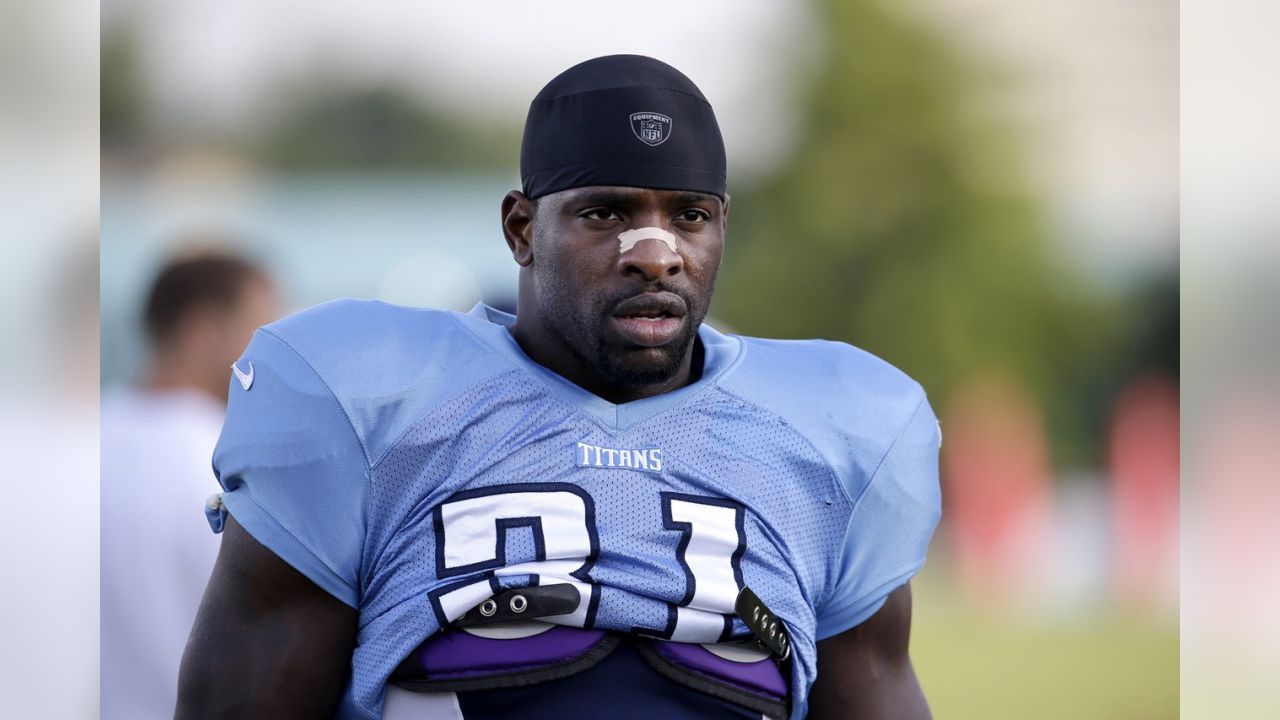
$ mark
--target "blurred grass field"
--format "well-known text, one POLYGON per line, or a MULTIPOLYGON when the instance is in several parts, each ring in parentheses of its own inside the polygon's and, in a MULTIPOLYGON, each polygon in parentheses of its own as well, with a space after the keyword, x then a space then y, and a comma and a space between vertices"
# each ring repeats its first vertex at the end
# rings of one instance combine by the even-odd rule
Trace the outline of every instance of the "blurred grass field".
POLYGON ((1176 618, 1155 619, 1114 612, 1063 619, 1004 618, 992 611, 960 606, 953 595, 935 584, 916 586, 911 655, 935 716, 941 720, 1028 720, 1165 720, 1179 717, 1179 641, 1176 618))

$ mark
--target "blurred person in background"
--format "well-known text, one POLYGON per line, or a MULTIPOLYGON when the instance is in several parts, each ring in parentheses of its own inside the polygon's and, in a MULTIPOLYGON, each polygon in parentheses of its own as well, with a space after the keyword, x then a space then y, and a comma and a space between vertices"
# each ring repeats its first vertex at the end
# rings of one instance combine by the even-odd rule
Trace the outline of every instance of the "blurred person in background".
POLYGON ((208 463, 225 415, 230 367, 256 327, 277 318, 281 306, 273 283, 263 270, 245 258, 223 251, 205 251, 171 261, 156 277, 146 300, 143 320, 150 347, 145 375, 136 387, 113 389, 103 396, 101 411, 101 694, 103 718, 158 718, 171 716, 176 699, 178 669, 185 642, 219 547, 195 513, 218 487, 208 463))

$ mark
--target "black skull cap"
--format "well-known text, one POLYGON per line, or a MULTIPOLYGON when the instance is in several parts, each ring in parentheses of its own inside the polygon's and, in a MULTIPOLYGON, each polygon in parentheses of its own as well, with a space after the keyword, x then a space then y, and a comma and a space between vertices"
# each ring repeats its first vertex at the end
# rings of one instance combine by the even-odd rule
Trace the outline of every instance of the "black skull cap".
POLYGON ((522 191, 531 198, 584 186, 620 186, 703 192, 726 197, 726 164, 723 140, 713 110, 700 90, 688 77, 666 63, 641 55, 611 55, 588 60, 572 67, 552 79, 531 102, 524 130, 521 152, 522 191))

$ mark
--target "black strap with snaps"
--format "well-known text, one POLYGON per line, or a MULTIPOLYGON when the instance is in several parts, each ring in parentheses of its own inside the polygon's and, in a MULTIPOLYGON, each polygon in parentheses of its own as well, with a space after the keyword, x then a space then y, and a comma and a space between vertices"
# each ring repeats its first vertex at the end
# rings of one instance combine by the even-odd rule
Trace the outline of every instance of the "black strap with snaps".
POLYGON ((776 616, 750 588, 744 587, 737 597, 735 604, 735 614, 745 622, 761 645, 770 651, 780 660, 784 661, 788 659, 791 653, 790 641, 784 622, 776 616))
POLYGON ((468 627, 537 619, 545 617, 573 613, 577 608, 581 599, 578 589, 570 584, 541 585, 508 590, 487 599, 453 622, 454 627, 468 627))

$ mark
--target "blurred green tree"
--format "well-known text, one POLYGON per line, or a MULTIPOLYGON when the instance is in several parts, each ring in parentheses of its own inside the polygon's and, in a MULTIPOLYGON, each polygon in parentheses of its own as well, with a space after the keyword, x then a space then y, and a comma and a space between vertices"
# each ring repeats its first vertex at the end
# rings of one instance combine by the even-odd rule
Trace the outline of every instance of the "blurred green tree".
POLYGON ((285 110, 268 125, 269 129, 258 142, 257 157, 268 166, 286 170, 362 171, 445 169, 509 169, 511 157, 518 155, 519 134, 508 127, 497 128, 457 119, 423 104, 395 87, 342 87, 322 77, 305 83, 279 103, 285 110))
POLYGON ((1085 294, 1061 260, 1051 257, 1047 227, 1017 164, 1018 141, 977 100, 988 78, 927 27, 908 18, 897 4, 873 0, 825 0, 817 4, 827 36, 810 89, 799 144, 787 165, 772 177, 734 196, 725 273, 714 312, 740 332, 778 337, 824 337, 848 341, 881 356, 921 381, 940 415, 952 391, 971 378, 994 372, 1022 383, 1043 402, 1059 462, 1091 462, 1097 457, 1094 405, 1114 327, 1102 303, 1085 294))

